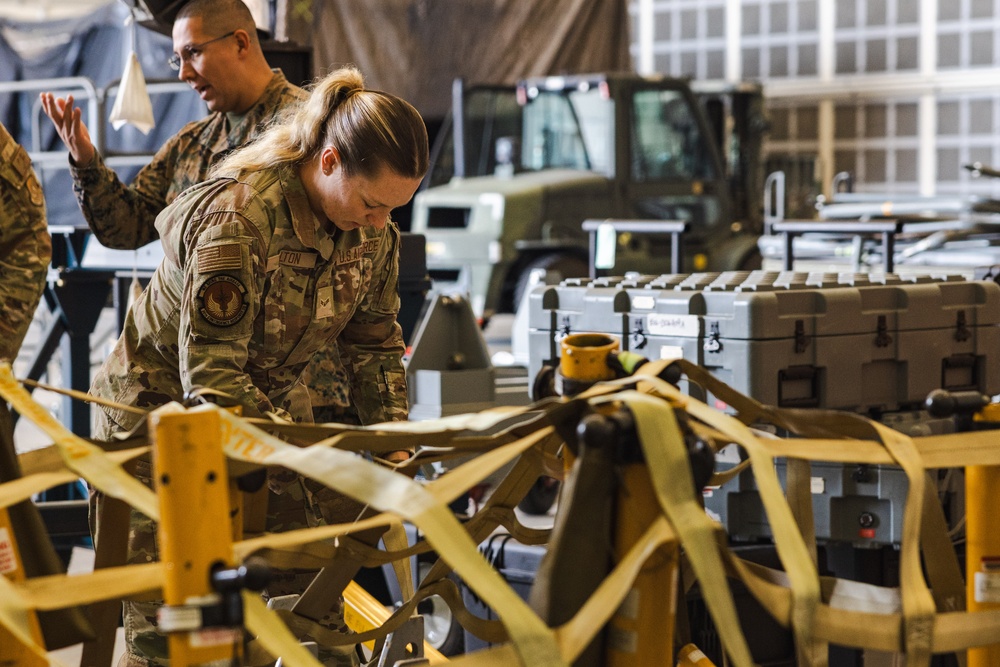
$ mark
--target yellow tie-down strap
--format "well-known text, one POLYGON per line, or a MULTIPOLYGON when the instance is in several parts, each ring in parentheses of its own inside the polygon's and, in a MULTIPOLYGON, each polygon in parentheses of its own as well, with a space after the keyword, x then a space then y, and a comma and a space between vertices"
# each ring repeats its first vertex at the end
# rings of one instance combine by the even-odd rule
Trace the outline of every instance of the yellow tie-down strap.
MULTIPOLYGON (((621 603, 646 558, 665 542, 679 539, 706 593, 706 599, 734 665, 752 665, 720 572, 741 578, 775 618, 795 631, 801 664, 825 665, 827 643, 900 652, 910 665, 927 665, 931 654, 994 642, 1000 630, 1000 612, 964 613, 955 589, 953 555, 937 553, 952 547, 944 540, 925 479, 927 468, 1000 464, 1000 449, 987 431, 911 439, 858 416, 837 413, 773 409, 743 397, 694 366, 684 364, 685 373, 738 411, 735 417, 714 410, 653 376, 654 364, 647 375, 599 385, 578 400, 620 400, 633 411, 661 513, 569 623, 549 629, 477 551, 479 533, 508 519, 509 500, 531 475, 552 465, 546 457, 557 437, 544 418, 502 440, 470 439, 483 453, 437 480, 425 484, 351 453, 357 447, 383 452, 404 442, 421 446, 457 429, 433 423, 381 425, 361 430, 345 429, 332 437, 304 447, 292 445, 222 410, 226 456, 252 465, 278 465, 294 470, 376 509, 383 514, 357 522, 262 537, 234 545, 234 558, 262 550, 287 550, 343 536, 361 529, 406 520, 416 525, 443 559, 438 570, 454 569, 479 598, 496 611, 511 642, 452 661, 462 664, 562 665, 573 661, 621 603), (912 490, 906 502, 899 590, 819 577, 816 566, 811 511, 792 472, 786 498, 773 467, 776 456, 796 461, 833 461, 896 464, 906 472, 912 490), (713 433, 717 446, 734 443, 745 448, 774 534, 784 572, 771 571, 736 559, 713 523, 701 512, 683 464, 683 441, 674 416, 674 406, 683 407, 692 426, 713 433), (480 479, 521 456, 526 462, 492 511, 462 526, 446 505, 480 479), (759 438, 748 423, 773 423, 805 437, 794 439, 759 438), (928 577, 937 578, 933 596, 920 568, 921 555, 928 563, 928 577)), ((65 466, 107 488, 116 488, 127 502, 133 501, 114 459, 81 446, 50 424, 46 429, 61 450, 71 449, 65 466)), ((299 650, 293 636, 263 606, 248 601, 247 626, 273 654, 289 651, 286 664, 316 664, 299 650)), ((5 583, 0 595, 0 624, 18 626, 18 611, 53 604, 36 583, 32 589, 5 583)), ((0 385, 0 393, 34 421, 29 399, 7 373, 0 385)), ((135 590, 147 590, 156 577, 122 568, 120 590, 134 580, 135 590)), ((495 425, 501 417, 495 414, 463 421, 461 429, 480 422, 495 425)), ((80 604, 67 584, 60 599, 63 606, 80 604)), ((192 411, 220 410, 208 404, 192 411)), ((410 549, 386 555, 412 554, 410 549)), ((164 410, 183 410, 176 404, 164 410)))
POLYGON ((740 561, 721 545, 731 575, 740 577, 776 619, 795 631, 801 664, 826 665, 828 643, 900 653, 908 665, 928 665, 932 653, 951 652, 996 641, 1000 628, 1000 615, 992 612, 963 613, 965 589, 938 501, 926 481, 928 468, 1000 464, 1000 444, 995 433, 981 432, 911 438, 857 415, 817 410, 782 410, 760 405, 738 394, 697 366, 680 362, 687 376, 738 410, 734 418, 678 393, 676 387, 650 378, 658 393, 683 404, 688 414, 726 437, 746 449, 785 572, 778 573, 740 561), (793 474, 794 465, 810 461, 892 464, 901 467, 909 481, 909 492, 904 510, 899 589, 893 589, 819 577, 815 565, 815 543, 808 489, 808 474, 793 474), (774 424, 806 437, 791 439, 760 438, 744 424, 754 421, 774 424), (776 456, 789 460, 788 497, 782 492, 774 466, 776 456), (932 594, 921 570, 921 557, 934 590, 932 594))
MULTIPOLYGON (((511 634, 527 646, 544 661, 550 661, 554 643, 532 639, 531 635, 551 635, 538 619, 523 613, 525 606, 481 556, 445 504, 529 448, 551 436, 551 429, 541 429, 486 453, 428 485, 422 486, 405 476, 342 451, 331 449, 339 438, 304 449, 292 446, 221 410, 225 431, 225 452, 233 458, 251 463, 283 465, 348 493, 370 505, 395 509, 394 513, 338 527, 330 525, 308 537, 300 536, 300 542, 321 540, 373 526, 398 523, 398 516, 411 517, 438 548, 447 550, 451 544, 462 544, 471 557, 458 560, 468 579, 478 581, 479 592, 499 608, 515 607, 511 617, 526 619, 512 624, 511 634)), ((163 579, 158 564, 140 570, 132 566, 69 579, 62 576, 33 581, 32 591, 11 589, 0 612, 0 621, 16 630, 23 628, 23 610, 66 606, 158 588, 163 579), (111 577, 116 585, 109 587, 101 585, 111 577)), ((125 477, 114 458, 64 430, 14 382, 8 371, 0 391, 21 413, 36 421, 52 436, 69 469, 156 518, 155 497, 144 487, 134 494, 133 478, 125 477)), ((411 431, 420 434, 479 425, 494 426, 498 417, 479 417, 462 420, 451 419, 435 428, 421 423, 411 431)), ((283 646, 290 649, 290 634, 274 635, 267 630, 268 624, 263 622, 254 629, 263 630, 262 643, 267 647, 283 646)), ((12 498, 23 497, 21 486, 0 485, 0 493, 12 498)), ((35 482, 63 478, 51 469, 29 476, 35 482)), ((267 611, 253 607, 248 617, 255 625, 267 611)), ((383 425, 383 441, 398 441, 399 436, 383 425)), ((272 536, 274 544, 289 543, 290 534, 272 536)), ((256 541, 255 548, 269 548, 267 537, 256 541)), ((160 409, 164 412, 183 410, 181 406, 173 404, 160 409)), ((18 637, 30 644, 27 633, 18 632, 18 637)), ((296 660, 288 655, 287 664, 295 664, 296 660)), ((215 406, 204 406, 202 410, 216 410, 215 406)), ((298 650, 300 660, 308 657, 298 650)), ((246 545, 235 545, 238 552, 246 545)))
MULTIPOLYGON (((613 576, 609 578, 600 595, 574 621, 558 631, 547 628, 477 551, 477 543, 455 518, 446 504, 478 481, 538 443, 553 440, 552 428, 547 426, 490 450, 429 484, 420 484, 405 476, 335 448, 339 437, 305 448, 290 445, 221 410, 226 454, 235 459, 262 465, 280 465, 304 474, 374 507, 392 512, 346 526, 314 529, 310 540, 320 540, 375 525, 386 525, 402 517, 413 522, 475 592, 500 615, 515 650, 525 664, 566 665, 585 644, 580 642, 593 636, 627 592, 635 573, 655 547, 674 536, 666 521, 659 521, 622 561, 613 576)), ((255 604, 248 605, 248 625, 271 651, 295 651, 291 633, 268 630, 271 624, 264 621, 268 612, 255 604)), ((118 582, 111 596, 147 589, 162 577, 128 567, 114 573, 118 582)), ((93 600, 94 594, 42 599, 40 592, 31 598, 26 591, 14 591, 6 598, 22 608, 60 604, 67 605, 93 600)), ((505 480, 508 489, 495 495, 511 495, 510 487, 525 490, 534 479, 522 472, 512 483, 505 480)), ((491 513, 484 512, 471 521, 476 533, 489 533, 491 513)), ((11 391, 9 398, 24 412, 30 398, 11 391)), ((302 654, 287 659, 288 664, 313 664, 302 654)), ((55 577, 46 582, 48 591, 56 590, 63 577, 55 577)), ((275 545, 289 541, 291 535, 273 535, 275 545)), ((495 506, 493 514, 502 518, 510 507, 495 506)), ((433 432, 435 428, 424 424, 413 430, 419 433, 433 432)), ((94 466, 83 474, 101 476, 105 472, 94 466)), ((536 468, 550 469, 540 455, 535 460, 536 468)), ((266 538, 254 542, 256 548, 268 547, 266 538)), ((209 405, 193 409, 206 411, 218 409, 209 405)), ((170 405, 164 411, 182 410, 180 406, 170 405)), ((238 551, 247 545, 235 545, 238 551)))
MULTIPOLYGON (((9 364, 0 364, 0 395, 14 407, 19 413, 37 426, 51 438, 62 459, 65 470, 85 479, 110 497, 119 498, 151 518, 157 519, 159 515, 158 503, 154 493, 121 468, 122 456, 110 457, 100 448, 75 435, 58 422, 44 407, 35 402, 14 376, 9 364)), ((6 506, 24 499, 23 493, 33 485, 29 482, 15 487, 13 492, 6 488, 0 492, 0 505, 6 506)), ((45 482, 56 484, 66 481, 53 471, 45 482)), ((32 480, 33 476, 21 480, 32 480)))

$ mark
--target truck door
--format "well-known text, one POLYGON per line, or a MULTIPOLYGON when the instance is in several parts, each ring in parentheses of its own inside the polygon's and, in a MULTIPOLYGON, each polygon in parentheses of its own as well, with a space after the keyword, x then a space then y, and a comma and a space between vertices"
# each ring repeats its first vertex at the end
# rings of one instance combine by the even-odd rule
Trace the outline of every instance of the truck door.
POLYGON ((731 208, 721 159, 700 106, 682 81, 645 82, 622 91, 622 117, 619 124, 620 141, 618 178, 629 214, 639 219, 662 219, 691 222, 691 230, 685 242, 689 249, 704 245, 712 235, 729 228, 731 208))
POLYGON ((517 102, 515 86, 497 85, 465 85, 461 79, 456 79, 453 85, 453 99, 452 108, 445 120, 431 150, 431 166, 420 189, 446 184, 455 176, 469 177, 490 175, 496 173, 498 165, 517 165, 519 161, 520 138, 522 131, 522 111, 517 102))

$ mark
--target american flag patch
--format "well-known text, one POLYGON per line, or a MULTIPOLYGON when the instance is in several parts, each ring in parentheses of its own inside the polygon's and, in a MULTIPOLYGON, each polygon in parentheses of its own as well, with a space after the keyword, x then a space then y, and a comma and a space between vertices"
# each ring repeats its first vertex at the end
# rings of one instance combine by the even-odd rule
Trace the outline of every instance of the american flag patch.
POLYGON ((240 243, 230 243, 199 248, 197 264, 199 273, 211 272, 224 270, 239 269, 242 263, 240 243))

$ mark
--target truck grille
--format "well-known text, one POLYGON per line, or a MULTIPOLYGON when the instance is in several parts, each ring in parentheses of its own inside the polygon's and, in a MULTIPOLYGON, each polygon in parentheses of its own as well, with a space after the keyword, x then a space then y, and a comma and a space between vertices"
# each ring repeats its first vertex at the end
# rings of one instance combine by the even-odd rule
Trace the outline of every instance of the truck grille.
POLYGON ((451 207, 431 207, 428 209, 427 228, 448 229, 459 229, 468 227, 470 215, 470 209, 466 207, 459 208, 451 207))

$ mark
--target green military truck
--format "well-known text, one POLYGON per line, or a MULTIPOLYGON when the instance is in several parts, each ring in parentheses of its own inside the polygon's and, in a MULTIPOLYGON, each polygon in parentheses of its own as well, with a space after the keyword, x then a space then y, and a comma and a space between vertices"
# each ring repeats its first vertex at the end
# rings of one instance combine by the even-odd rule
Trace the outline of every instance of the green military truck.
MULTIPOLYGON (((683 242, 686 271, 755 268, 760 262, 755 240, 761 232, 761 144, 766 125, 760 86, 746 85, 694 90, 688 80, 620 73, 526 79, 514 87, 490 86, 466 87, 456 81, 450 128, 447 121, 435 150, 434 165, 413 206, 411 230, 427 237, 427 267, 437 289, 468 292, 475 313, 487 319, 495 312, 513 312, 532 270, 543 267, 568 277, 588 275, 588 237, 581 224, 585 219, 674 220, 690 223, 683 242)), ((614 262, 607 272, 669 273, 670 236, 619 233, 614 262)))

